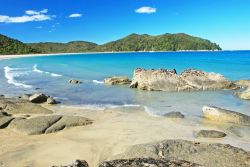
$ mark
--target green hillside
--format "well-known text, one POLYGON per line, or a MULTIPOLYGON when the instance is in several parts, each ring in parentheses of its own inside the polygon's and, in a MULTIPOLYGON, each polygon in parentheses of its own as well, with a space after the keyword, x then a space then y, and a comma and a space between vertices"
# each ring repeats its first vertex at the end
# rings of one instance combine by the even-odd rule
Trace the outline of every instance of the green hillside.
POLYGON ((216 43, 213 43, 208 40, 197 37, 192 36, 182 33, 178 34, 166 34, 155 36, 145 34, 141 35, 137 34, 132 34, 121 39, 107 43, 102 45, 98 45, 94 43, 90 42, 82 41, 74 41, 66 43, 54 43, 50 42, 40 43, 29 43, 25 44, 19 41, 10 38, 0 34, 0 54, 16 54, 39 53, 70 53, 93 52, 108 52, 117 51, 115 52, 124 51, 169 51, 192 50, 222 50, 216 43))
POLYGON ((35 53, 39 53, 36 50, 31 48, 25 44, 19 41, 8 37, 0 34, 0 54, 4 55, 11 54, 20 54, 35 53))

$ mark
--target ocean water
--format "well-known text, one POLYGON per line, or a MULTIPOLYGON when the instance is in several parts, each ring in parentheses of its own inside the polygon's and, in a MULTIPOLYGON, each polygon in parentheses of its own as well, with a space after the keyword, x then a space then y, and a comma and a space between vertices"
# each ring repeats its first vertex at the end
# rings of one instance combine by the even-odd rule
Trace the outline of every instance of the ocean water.
POLYGON ((154 115, 162 115, 165 113, 173 111, 179 111, 191 117, 200 117, 202 114, 202 106, 207 105, 212 105, 241 112, 250 115, 250 101, 241 100, 233 95, 234 91, 216 91, 194 92, 151 92, 133 89, 123 86, 107 86, 103 84, 103 79, 112 76, 127 76, 132 78, 133 70, 138 67, 149 69, 165 68, 170 69, 176 69, 179 74, 183 70, 192 68, 199 69, 209 72, 214 72, 222 74, 230 80, 250 79, 250 51, 219 51, 217 52, 162 52, 122 53, 88 54, 61 55, 41 57, 32 57, 9 59, 0 61, 0 94, 4 94, 10 96, 18 96, 25 93, 42 92, 57 98, 57 100, 66 105, 81 105, 92 107, 129 106, 143 106, 148 113, 154 115), (68 84, 68 79, 77 79, 83 81, 83 84, 77 85, 72 85, 68 84))

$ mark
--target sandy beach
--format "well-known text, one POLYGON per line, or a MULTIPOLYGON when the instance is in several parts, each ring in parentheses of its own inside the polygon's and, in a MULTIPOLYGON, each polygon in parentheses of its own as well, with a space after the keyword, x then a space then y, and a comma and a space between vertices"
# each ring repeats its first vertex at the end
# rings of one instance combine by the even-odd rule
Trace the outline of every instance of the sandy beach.
POLYGON ((130 146, 137 144, 141 144, 158 141, 166 139, 184 139, 194 141, 225 143, 250 150, 250 145, 249 134, 242 138, 241 138, 236 135, 226 127, 214 124, 204 121, 199 124, 183 119, 172 119, 161 117, 153 117, 144 112, 141 107, 115 108, 111 108, 97 111, 95 110, 66 106, 48 107, 53 110, 55 114, 74 115, 87 117, 94 120, 94 124, 83 127, 76 127, 67 129, 57 133, 31 136, 24 135, 7 128, 0 131, 0 139, 1 143, 0 148, 0 163, 2 167, 13 166, 35 166, 37 167, 67 164, 77 159, 83 159, 87 161, 91 167, 98 166, 99 162, 105 160, 110 160, 114 156, 123 152, 130 146), (222 130, 228 134, 227 138, 219 139, 197 139, 194 134, 201 129, 209 129, 222 130))

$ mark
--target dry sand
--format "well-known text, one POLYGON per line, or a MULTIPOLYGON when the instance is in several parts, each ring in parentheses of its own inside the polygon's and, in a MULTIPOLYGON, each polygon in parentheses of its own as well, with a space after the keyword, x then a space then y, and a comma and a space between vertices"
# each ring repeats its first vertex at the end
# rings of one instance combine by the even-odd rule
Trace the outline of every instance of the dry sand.
POLYGON ((90 167, 96 167, 100 161, 105 160, 112 159, 112 156, 124 152, 130 145, 152 142, 167 139, 178 139, 197 140, 195 137, 195 132, 201 129, 208 129, 221 130, 227 133, 229 135, 223 139, 199 139, 199 141, 206 141, 220 143, 229 143, 235 146, 241 147, 250 151, 250 140, 249 136, 244 138, 238 136, 226 130, 226 128, 204 122, 198 123, 193 122, 186 119, 172 119, 161 117, 156 117, 148 115, 141 107, 113 108, 102 110, 95 110, 83 108, 61 106, 57 106, 52 108, 57 114, 85 116, 94 120, 94 124, 83 127, 76 127, 67 129, 56 133, 43 135, 28 136, 12 131, 8 128, 0 130, 0 166, 15 167, 28 166, 43 167, 47 166, 67 164, 77 159, 85 160, 89 163, 90 167))

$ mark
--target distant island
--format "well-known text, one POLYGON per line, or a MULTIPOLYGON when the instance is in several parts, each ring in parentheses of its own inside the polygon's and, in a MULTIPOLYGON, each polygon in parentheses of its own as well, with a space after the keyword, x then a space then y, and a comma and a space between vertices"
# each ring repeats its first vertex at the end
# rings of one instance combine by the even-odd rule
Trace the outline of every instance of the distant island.
POLYGON ((172 34, 167 33, 162 35, 153 36, 146 34, 141 35, 137 34, 132 34, 125 37, 124 38, 101 45, 95 43, 83 41, 73 41, 66 43, 40 42, 42 43, 24 43, 15 39, 0 34, 0 55, 21 54, 26 54, 45 53, 43 54, 52 53, 70 53, 93 52, 115 52, 138 51, 173 51, 196 50, 221 50, 219 45, 208 40, 182 33, 172 34))

